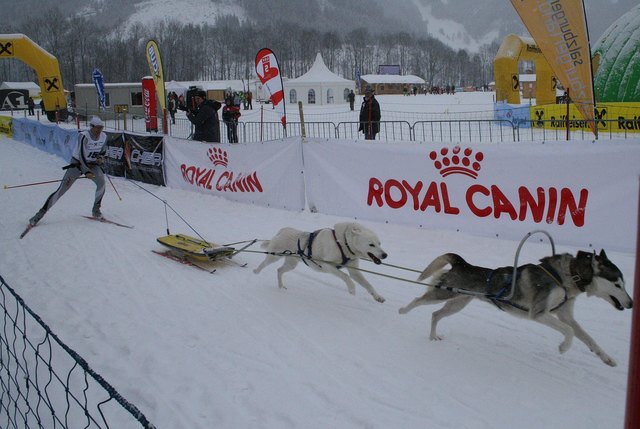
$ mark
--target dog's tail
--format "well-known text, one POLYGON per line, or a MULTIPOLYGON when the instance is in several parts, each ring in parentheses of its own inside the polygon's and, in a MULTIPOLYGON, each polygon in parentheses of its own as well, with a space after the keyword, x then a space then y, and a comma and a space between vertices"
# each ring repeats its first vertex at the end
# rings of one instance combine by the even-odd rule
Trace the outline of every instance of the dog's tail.
POLYGON ((435 275, 439 276, 442 272, 445 266, 450 265, 452 268, 455 264, 462 263, 466 263, 463 258, 456 254, 452 253, 448 253, 442 255, 438 257, 430 263, 420 275, 417 280, 421 281, 435 275))

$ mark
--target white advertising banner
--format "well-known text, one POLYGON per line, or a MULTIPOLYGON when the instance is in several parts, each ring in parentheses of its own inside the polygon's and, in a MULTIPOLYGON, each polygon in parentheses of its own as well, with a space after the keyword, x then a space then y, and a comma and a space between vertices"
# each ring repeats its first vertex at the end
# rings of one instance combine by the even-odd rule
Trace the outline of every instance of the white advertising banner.
POLYGON ((407 224, 432 229, 455 230, 510 239, 519 240, 530 231, 544 229, 558 242, 569 245, 635 251, 640 165, 640 147, 637 141, 621 142, 566 142, 487 144, 422 144, 349 141, 308 141, 304 146, 305 176, 308 204, 311 209, 323 213, 394 223, 407 224))
POLYGON ((167 186, 177 189, 182 189, 220 196, 235 201, 291 210, 304 210, 305 204, 301 144, 299 139, 288 139, 260 144, 228 144, 195 142, 166 136, 164 140, 164 172, 167 186))

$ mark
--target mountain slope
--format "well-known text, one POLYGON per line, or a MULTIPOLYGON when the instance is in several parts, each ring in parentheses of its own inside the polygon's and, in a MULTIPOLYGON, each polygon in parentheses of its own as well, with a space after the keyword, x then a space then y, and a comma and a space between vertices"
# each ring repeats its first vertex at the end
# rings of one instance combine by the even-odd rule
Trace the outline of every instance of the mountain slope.
MULTIPOLYGON (((261 26, 276 20, 326 31, 346 32, 361 27, 366 27, 374 34, 404 31, 420 35, 431 35, 454 49, 465 49, 474 53, 481 45, 501 40, 506 34, 526 32, 509 0, 415 0, 168 0, 24 0, 4 5, 0 23, 8 24, 28 22, 31 16, 24 14, 24 10, 45 10, 52 7, 59 7, 63 12, 95 17, 102 25, 109 23, 118 24, 119 31, 125 31, 138 22, 145 26, 168 19, 191 24, 214 24, 217 17, 230 14, 261 26)), ((637 0, 584 0, 590 30, 591 42, 595 42, 613 22, 637 4, 637 0)))

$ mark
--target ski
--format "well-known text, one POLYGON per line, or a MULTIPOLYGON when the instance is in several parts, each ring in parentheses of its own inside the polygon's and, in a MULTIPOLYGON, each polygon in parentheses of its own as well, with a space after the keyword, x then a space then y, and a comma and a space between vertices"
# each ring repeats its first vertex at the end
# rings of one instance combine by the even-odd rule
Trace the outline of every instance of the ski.
POLYGON ((211 270, 186 259, 176 256, 169 251, 160 251, 152 250, 152 252, 159 255, 180 263, 189 266, 193 267, 211 274, 215 273, 216 269, 211 270))
POLYGON ((99 218, 91 216, 81 215, 84 217, 88 219, 104 223, 106 223, 125 228, 133 229, 135 227, 133 226, 120 223, 107 219, 103 217, 99 218))
POLYGON ((20 234, 19 238, 21 239, 30 231, 36 226, 29 223, 24 231, 20 234))

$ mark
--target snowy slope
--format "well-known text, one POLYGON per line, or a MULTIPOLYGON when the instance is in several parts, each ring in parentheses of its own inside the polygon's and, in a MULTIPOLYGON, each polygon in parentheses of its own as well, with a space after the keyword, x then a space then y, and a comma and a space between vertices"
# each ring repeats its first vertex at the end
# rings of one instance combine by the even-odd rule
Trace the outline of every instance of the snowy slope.
MULTIPOLYGON (((456 50, 463 49, 471 53, 478 53, 482 46, 495 42, 500 43, 502 38, 510 33, 527 34, 512 4, 503 0, 487 0, 480 2, 473 0, 360 0, 356 1, 319 0, 310 2, 309 12, 315 15, 299 19, 301 5, 273 1, 268 10, 285 21, 295 22, 301 25, 315 26, 321 30, 346 31, 360 27, 368 27, 374 32, 381 29, 392 33, 400 29, 415 34, 428 34, 456 50), (322 11, 323 16, 314 16, 322 11)), ((159 21, 175 20, 184 24, 213 24, 217 17, 228 15, 235 16, 242 21, 250 19, 262 24, 269 19, 245 9, 248 5, 228 0, 146 0, 136 4, 134 13, 127 17, 120 29, 129 29, 137 22, 147 27, 159 21)), ((592 43, 615 21, 638 2, 634 0, 586 0, 585 5, 592 43)))
POLYGON ((230 15, 235 16, 240 19, 244 19, 244 9, 236 3, 228 0, 217 2, 197 0, 147 0, 136 5, 136 12, 129 16, 127 20, 120 28, 128 31, 135 24, 140 24, 145 28, 157 23, 169 20, 177 21, 186 24, 200 25, 205 24, 213 25, 218 17, 230 15))
MULTIPOLYGON (((621 427, 624 417, 631 311, 619 312, 600 299, 581 297, 577 304, 577 318, 619 365, 610 369, 577 340, 564 356, 557 352, 561 336, 545 327, 509 317, 486 304, 472 303, 463 312, 440 323, 444 341, 430 343, 427 330, 431 312, 438 307, 422 307, 403 317, 396 310, 424 291, 418 285, 366 274, 387 301, 379 305, 360 287, 353 298, 338 279, 302 267, 284 277, 288 290, 278 290, 274 265, 255 276, 251 270, 263 259, 261 254, 247 253, 238 256, 249 267, 223 266, 211 275, 152 254, 166 228, 162 203, 121 178, 112 179, 124 200, 120 202, 109 188, 102 209, 108 217, 136 225, 133 231, 88 221, 79 216, 89 213, 94 188, 92 182, 80 180, 22 241, 17 238, 28 218, 39 208, 55 184, 0 191, 0 274, 66 343, 70 345, 159 428, 475 428, 592 428, 621 427)), ((283 225, 312 231, 347 219, 305 212, 292 212, 239 204, 195 194, 146 185, 149 190, 170 203, 203 237, 222 243, 254 238, 268 239, 283 225)), ((511 265, 518 242, 473 237, 453 232, 421 230, 386 224, 364 223, 379 233, 390 263, 420 269, 442 252, 456 252, 480 266, 511 265)), ((58 178, 65 161, 0 136, 0 182, 4 185, 58 178)), ((549 244, 532 242, 524 246, 521 261, 531 262, 549 253, 549 244)), ((634 254, 609 253, 628 279, 633 279, 634 254)), ((364 263, 363 268, 414 279, 414 274, 364 263)), ((170 222, 171 233, 193 233, 173 215, 170 222)), ((577 251, 557 243, 559 251, 577 251)))

